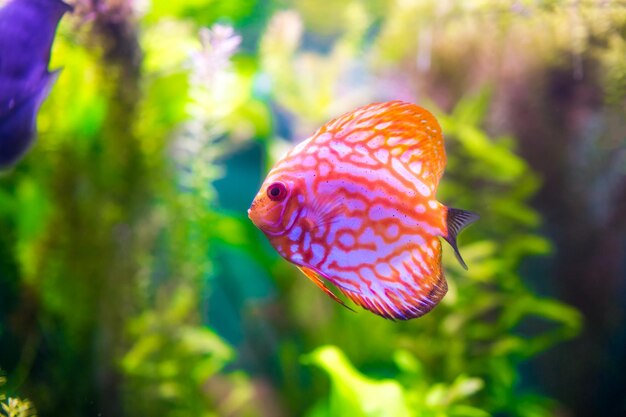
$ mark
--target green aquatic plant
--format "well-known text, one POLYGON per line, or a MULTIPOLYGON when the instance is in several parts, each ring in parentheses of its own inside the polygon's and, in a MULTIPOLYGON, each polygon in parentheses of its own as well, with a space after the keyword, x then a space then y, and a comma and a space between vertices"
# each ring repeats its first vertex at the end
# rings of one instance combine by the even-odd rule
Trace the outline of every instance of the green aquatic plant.
POLYGON ((44 140, 29 160, 9 177, 4 177, 0 194, 1 262, 0 280, 12 284, 7 303, 0 305, 0 335, 12 343, 0 347, 10 352, 13 343, 23 350, 20 372, 27 373, 34 367, 44 367, 44 373, 29 380, 42 411, 47 414, 81 415, 99 412, 116 415, 120 412, 174 414, 186 409, 198 416, 207 410, 242 410, 248 405, 249 378, 237 371, 224 376, 229 393, 207 389, 208 380, 234 359, 232 349, 203 323, 198 307, 207 287, 205 277, 211 267, 209 242, 216 232, 215 193, 211 192, 211 182, 221 175, 217 160, 264 126, 255 101, 250 99, 251 69, 248 60, 229 65, 238 42, 236 34, 223 25, 213 34, 204 29, 199 40, 193 23, 182 19, 170 24, 166 37, 161 36, 164 23, 159 21, 139 34, 121 15, 104 27, 107 10, 100 10, 95 23, 79 35, 70 35, 64 26, 52 57, 66 67, 59 80, 59 89, 42 112, 40 126, 44 140), (18 331, 7 325, 10 315, 20 316, 20 310, 35 311, 44 324, 40 327, 30 322, 18 331), (143 46, 143 61, 115 48, 120 46, 109 38, 116 29, 122 31, 129 45, 143 46), (106 401, 93 401, 97 393, 106 391, 106 401), (93 45, 103 44, 112 49, 103 51, 93 45), (19 345, 24 334, 30 343, 19 345), (69 381, 87 381, 72 387, 69 381), (240 140, 225 141, 226 134, 240 140), (40 358, 39 349, 49 352, 40 358), (137 76, 140 65, 143 79, 137 76))
POLYGON ((28 400, 10 396, 8 396, 4 389, 7 381, 5 376, 0 376, 0 417, 35 417, 37 413, 35 408, 32 403, 28 400))
POLYGON ((303 358, 303 362, 315 365, 325 371, 331 379, 331 390, 328 402, 320 403, 308 413, 306 417, 337 416, 349 415, 363 417, 486 417, 490 414, 474 406, 467 405, 467 400, 484 387, 484 382, 478 378, 472 378, 462 374, 457 377, 450 383, 429 383, 423 374, 423 366, 411 353, 401 350, 396 351, 393 359, 401 373, 393 378, 377 379, 370 378, 357 371, 346 357, 336 346, 322 346, 303 358))
MULTIPOLYGON (((172 100, 182 100, 175 105, 184 111, 165 134, 172 137, 166 150, 171 156, 170 182, 163 187, 164 197, 158 204, 160 238, 164 244, 156 250, 162 253, 167 263, 160 265, 155 257, 146 266, 152 270, 146 280, 151 296, 142 312, 128 321, 127 329, 131 345, 119 361, 127 382, 127 402, 130 413, 138 415, 212 415, 233 412, 255 415, 248 410, 252 391, 247 376, 239 372, 223 372, 225 367, 233 362, 236 356, 234 349, 210 328, 202 324, 199 308, 203 294, 210 289, 205 277, 212 271, 211 240, 216 232, 216 194, 211 184, 223 175, 218 160, 242 145, 254 131, 237 131, 243 122, 250 126, 245 110, 255 104, 250 99, 249 73, 245 65, 238 67, 230 61, 242 40, 230 26, 220 25, 200 29, 198 37, 191 30, 193 25, 168 23, 170 33, 164 38, 161 24, 145 33, 146 65, 151 75, 142 109, 152 123, 156 123, 172 109, 162 109, 157 104, 171 95, 172 100), (154 274, 166 272, 170 274, 168 278, 154 283, 154 274), (182 90, 171 90, 170 83, 176 79, 182 90), (187 55, 178 54, 185 47, 189 48, 187 55), (134 402, 135 396, 148 401, 134 402), (163 42, 168 42, 167 50, 163 50, 163 42), (239 140, 228 140, 232 136, 237 136, 239 140)), ((154 125, 143 125, 146 134, 154 129, 154 125)))

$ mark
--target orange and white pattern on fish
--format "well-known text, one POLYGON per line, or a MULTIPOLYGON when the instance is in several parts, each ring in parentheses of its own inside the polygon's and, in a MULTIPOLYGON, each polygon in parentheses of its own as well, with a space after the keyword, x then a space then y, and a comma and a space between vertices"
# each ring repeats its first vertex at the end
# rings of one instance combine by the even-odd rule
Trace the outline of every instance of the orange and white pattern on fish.
POLYGON ((297 146, 270 171, 250 210, 250 217, 266 234, 274 247, 283 257, 297 265, 321 288, 338 301, 320 277, 329 281, 355 303, 386 318, 405 319, 417 317, 431 310, 446 293, 447 286, 441 270, 441 244, 438 237, 447 235, 446 216, 447 208, 435 200, 435 194, 446 160, 440 126, 430 113, 416 105, 397 101, 368 105, 329 122, 311 137, 297 146), (278 194, 277 186, 285 197, 277 204, 268 197, 269 193, 278 194), (274 209, 274 217, 267 214, 274 209))

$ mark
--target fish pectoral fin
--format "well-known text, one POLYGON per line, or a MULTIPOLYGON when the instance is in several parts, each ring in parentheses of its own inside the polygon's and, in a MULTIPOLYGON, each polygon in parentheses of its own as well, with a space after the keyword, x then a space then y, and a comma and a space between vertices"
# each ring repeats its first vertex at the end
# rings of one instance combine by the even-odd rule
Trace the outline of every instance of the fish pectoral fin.
POLYGON ((348 306, 339 298, 328 288, 323 280, 316 272, 309 268, 302 266, 298 266, 302 273, 304 274, 322 290, 329 296, 334 300, 346 308, 354 312, 354 310, 348 306))
POLYGON ((468 268, 462 257, 458 248, 457 237, 460 232, 472 223, 479 219, 479 215, 469 211, 453 208, 447 208, 447 224, 448 232, 444 239, 451 245, 460 264, 467 270, 468 268))
POLYGON ((329 195, 327 196, 317 196, 312 203, 310 217, 307 218, 309 231, 313 231, 321 227, 328 227, 338 219, 344 215, 345 205, 339 203, 333 199, 334 195, 329 195))

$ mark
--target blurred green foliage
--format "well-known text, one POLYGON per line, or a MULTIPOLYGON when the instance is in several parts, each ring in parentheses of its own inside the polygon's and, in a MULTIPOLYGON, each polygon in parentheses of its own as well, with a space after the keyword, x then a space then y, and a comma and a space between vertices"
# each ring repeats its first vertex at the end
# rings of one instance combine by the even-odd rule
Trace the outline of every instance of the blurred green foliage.
POLYGON ((442 383, 429 385, 425 383, 421 364, 409 352, 400 350, 394 355, 394 361, 403 376, 397 378, 377 381, 367 378, 354 369, 342 352, 335 347, 325 346, 319 348, 307 357, 310 362, 322 368, 330 375, 332 382, 332 389, 327 405, 315 408, 308 416, 344 415, 365 416, 395 416, 399 417, 420 416, 458 416, 477 417, 488 416, 488 413, 478 408, 462 404, 464 399, 471 396, 483 387, 483 381, 477 378, 470 378, 461 374, 449 385, 442 383))
MULTIPOLYGON (((542 219, 528 204, 541 182, 515 150, 515 138, 490 136, 483 125, 491 105, 493 87, 486 84, 454 104, 452 110, 439 109, 430 98, 417 95, 411 82, 399 86, 380 75, 391 68, 402 73, 408 53, 425 35, 430 18, 460 15, 459 24, 478 24, 485 14, 497 9, 497 23, 526 22, 525 13, 500 8, 500 2, 469 2, 477 6, 446 11, 430 1, 333 1, 334 19, 327 19, 329 11, 312 1, 194 1, 158 1, 130 10, 112 1, 97 10, 80 1, 77 16, 64 20, 54 48, 52 66, 65 68, 40 115, 38 144, 22 165, 0 178, 0 363, 44 415, 237 416, 510 416, 535 417, 554 415, 556 402, 523 383, 522 369, 527 361, 555 344, 576 336, 583 322, 577 311, 558 301, 536 295, 518 271, 529 257, 550 255, 551 243, 537 232, 542 219), (462 270, 448 247, 443 257, 450 290, 440 306, 423 318, 405 323, 388 322, 365 312, 354 314, 331 302, 269 247, 244 214, 263 173, 294 140, 301 140, 333 116, 371 100, 408 98, 436 112, 446 136, 448 167, 438 197, 444 204, 480 212, 481 220, 462 235, 460 247, 470 269, 462 270), (137 42, 138 55, 118 53, 111 30, 123 33, 122 45, 137 42), (411 35, 413 26, 423 28, 417 39, 411 35)), ((624 37, 615 33, 601 58, 617 64, 606 75, 606 82, 622 89, 624 37)), ((556 1, 536 6, 520 2, 535 17, 565 31, 556 1)), ((7 408, 20 406, 0 396, 7 408)), ((555 50, 543 52, 556 59, 555 50)))

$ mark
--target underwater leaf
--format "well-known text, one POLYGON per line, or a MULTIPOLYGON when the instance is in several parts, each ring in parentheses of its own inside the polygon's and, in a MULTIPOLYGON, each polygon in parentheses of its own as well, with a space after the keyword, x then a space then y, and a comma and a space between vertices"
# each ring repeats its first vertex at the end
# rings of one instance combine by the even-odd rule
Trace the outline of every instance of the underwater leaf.
POLYGON ((456 378, 451 387, 448 396, 450 402, 456 401, 456 400, 468 397, 472 395, 481 390, 484 386, 484 382, 479 378, 475 378, 469 377, 465 375, 461 375, 456 378))
POLYGON ((50 210, 46 192, 41 185, 28 177, 18 184, 17 193, 16 207, 19 213, 17 217, 17 246, 22 268, 26 279, 34 277, 38 263, 37 257, 39 248, 37 244, 39 236, 45 232, 50 210))
POLYGON ((571 329, 572 333, 577 333, 581 325, 582 318, 579 312, 575 309, 560 302, 549 299, 528 296, 520 298, 515 303, 502 318, 504 323, 508 326, 513 326, 520 322, 523 318, 529 315, 535 315, 544 319, 561 323, 571 329))
POLYGON ((14 208, 15 204, 13 198, 10 193, 7 192, 1 189, 0 190, 0 214, 8 213, 9 212, 14 208))
POLYGON ((458 129, 455 136, 459 142, 471 156, 483 162, 491 171, 491 179, 507 182, 521 175, 526 166, 522 159, 512 153, 503 146, 490 142, 489 138, 484 132, 473 126, 467 125, 461 125, 458 129))
POLYGON ((190 59, 190 51, 198 47, 198 41, 196 35, 194 26, 188 22, 177 21, 173 20, 165 20, 151 26, 143 32, 142 42, 145 56, 143 64, 144 70, 151 74, 155 73, 160 76, 169 72, 186 70, 189 65, 185 66, 186 62, 190 59))
POLYGON ((423 372, 423 365, 409 352, 405 350, 399 350, 394 353, 393 358, 396 365, 404 372, 412 374, 415 378, 419 378, 423 372))
POLYGON ((447 417, 489 417, 492 415, 485 411, 478 408, 466 405, 453 405, 448 409, 447 413, 447 417))
POLYGON ((152 354, 162 348, 164 342, 159 335, 146 335, 139 340, 126 354, 121 363, 122 366, 125 371, 131 373, 135 373, 148 361, 152 354))
POLYGON ((517 354, 521 357, 529 357, 549 348, 556 343, 573 337, 580 332, 582 324, 582 316, 577 310, 562 303, 551 299, 543 299, 529 295, 515 300, 504 313, 500 323, 508 329, 514 329, 521 326, 529 327, 534 330, 533 334, 522 337, 510 335, 500 340, 492 346, 495 355, 517 354))
POLYGON ((358 372, 349 361, 341 350, 333 346, 322 346, 305 357, 305 361, 317 365, 330 375, 332 384, 328 415, 333 416, 394 417, 407 417, 411 415, 403 389, 396 381, 390 379, 380 380, 371 379, 358 372))
POLYGON ((479 378, 475 378, 464 375, 459 375, 450 386, 443 383, 433 385, 428 391, 425 398, 426 405, 434 409, 441 407, 447 408, 456 402, 473 395, 484 387, 484 382, 479 378))
POLYGON ((483 88, 476 94, 465 97, 457 103, 450 116, 457 124, 466 125, 477 126, 482 123, 491 103, 492 91, 488 88, 483 88))

